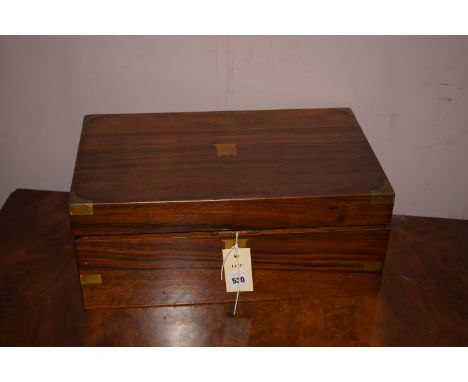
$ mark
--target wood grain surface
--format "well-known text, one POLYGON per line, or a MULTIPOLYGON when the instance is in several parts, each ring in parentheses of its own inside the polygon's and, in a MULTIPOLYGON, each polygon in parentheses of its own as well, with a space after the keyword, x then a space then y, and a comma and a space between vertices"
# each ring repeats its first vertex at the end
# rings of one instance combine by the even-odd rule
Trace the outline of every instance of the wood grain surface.
POLYGON ((0 214, 0 346, 65 346, 69 345, 106 346, 300 346, 322 345, 359 346, 365 345, 434 346, 468 346, 468 221, 404 216, 394 216, 387 255, 380 288, 377 292, 354 295, 316 296, 294 299, 240 303, 237 315, 232 317, 232 303, 144 308, 103 309, 84 310, 67 211, 67 193, 19 190, 11 195, 0 214))
MULTIPOLYGON (((387 224, 390 220, 393 203, 375 203, 374 193, 382 189, 388 180, 350 108, 335 109, 316 109, 143 114, 97 115, 85 117, 71 189, 70 211, 78 204, 92 204, 92 214, 83 216, 75 213, 71 216, 74 234, 78 236, 100 234, 198 231, 387 224)), ((389 182, 386 193, 394 195, 389 182)))
MULTIPOLYGON (((173 305, 202 303, 233 302, 233 293, 226 293, 224 281, 220 281, 220 269, 222 262, 222 250, 226 239, 234 240, 235 232, 225 232, 221 234, 200 233, 196 235, 179 234, 175 236, 163 235, 132 235, 85 237, 75 243, 80 275, 100 275, 99 284, 82 284, 85 307, 90 308, 173 305)), ((357 228, 260 231, 251 233, 240 232, 240 240, 247 240, 246 245, 251 250, 254 284, 254 292, 242 293, 240 301, 275 300, 348 293, 355 294, 367 293, 378 289, 381 269, 383 265, 390 229, 378 227, 357 228)))
POLYGON ((387 225, 391 219, 393 204, 369 204, 370 195, 348 197, 296 198, 256 200, 218 201, 175 203, 169 203, 113 205, 94 205, 94 214, 90 216, 71 216, 74 235, 78 237, 89 235, 109 235, 162 232, 218 231, 255 230, 265 229, 343 226, 387 225))

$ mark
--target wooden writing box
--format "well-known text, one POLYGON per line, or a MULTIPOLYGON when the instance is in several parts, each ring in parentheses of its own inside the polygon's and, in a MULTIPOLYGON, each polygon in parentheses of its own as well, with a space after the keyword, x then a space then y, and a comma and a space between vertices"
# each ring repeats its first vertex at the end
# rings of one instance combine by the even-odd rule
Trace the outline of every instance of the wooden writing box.
POLYGON ((391 186, 350 109, 324 109, 104 115, 85 116, 70 195, 69 208, 85 307, 90 308, 233 302, 235 294, 225 292, 225 282, 220 280, 222 249, 230 247, 238 230, 240 245, 251 248, 254 291, 241 293, 240 301, 292 298, 333 293, 365 293, 378 287, 389 235, 394 196, 391 186))

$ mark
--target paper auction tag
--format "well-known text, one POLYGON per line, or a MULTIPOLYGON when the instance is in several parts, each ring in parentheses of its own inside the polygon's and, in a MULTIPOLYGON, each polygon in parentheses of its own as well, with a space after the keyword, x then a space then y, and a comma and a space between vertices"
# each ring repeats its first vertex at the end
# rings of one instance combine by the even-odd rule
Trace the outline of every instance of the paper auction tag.
POLYGON ((226 292, 237 292, 253 291, 253 282, 251 260, 250 248, 238 248, 238 253, 239 259, 236 258, 236 250, 223 249, 223 260, 225 260, 224 266, 224 273, 226 284, 226 292), (226 258, 230 251, 232 252, 227 259, 226 258), (237 266, 239 263, 239 269, 237 266))

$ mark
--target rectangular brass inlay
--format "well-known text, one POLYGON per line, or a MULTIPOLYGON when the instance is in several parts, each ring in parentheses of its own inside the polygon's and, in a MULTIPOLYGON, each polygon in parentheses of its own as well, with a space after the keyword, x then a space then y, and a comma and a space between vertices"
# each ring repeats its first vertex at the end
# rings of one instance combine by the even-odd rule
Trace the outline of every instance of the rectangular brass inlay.
POLYGON ((214 144, 216 148, 217 154, 218 157, 223 156, 235 156, 237 155, 236 144, 214 144))
POLYGON ((81 284, 102 284, 102 278, 101 274, 80 274, 80 280, 81 284))

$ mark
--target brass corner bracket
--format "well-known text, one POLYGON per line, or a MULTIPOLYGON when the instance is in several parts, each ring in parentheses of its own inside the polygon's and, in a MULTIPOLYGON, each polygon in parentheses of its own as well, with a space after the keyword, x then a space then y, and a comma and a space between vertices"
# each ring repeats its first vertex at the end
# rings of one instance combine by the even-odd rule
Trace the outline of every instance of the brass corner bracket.
POLYGON ((362 270, 365 272, 381 272, 383 268, 383 261, 368 261, 362 265, 362 270))
POLYGON ((69 213, 71 216, 92 215, 94 214, 94 208, 92 200, 87 200, 79 198, 74 191, 71 191, 69 195, 69 213))
POLYGON ((385 179, 384 184, 380 189, 375 191, 371 191, 370 196, 370 200, 371 204, 393 204, 394 202, 395 195, 392 187, 387 179, 385 179))

